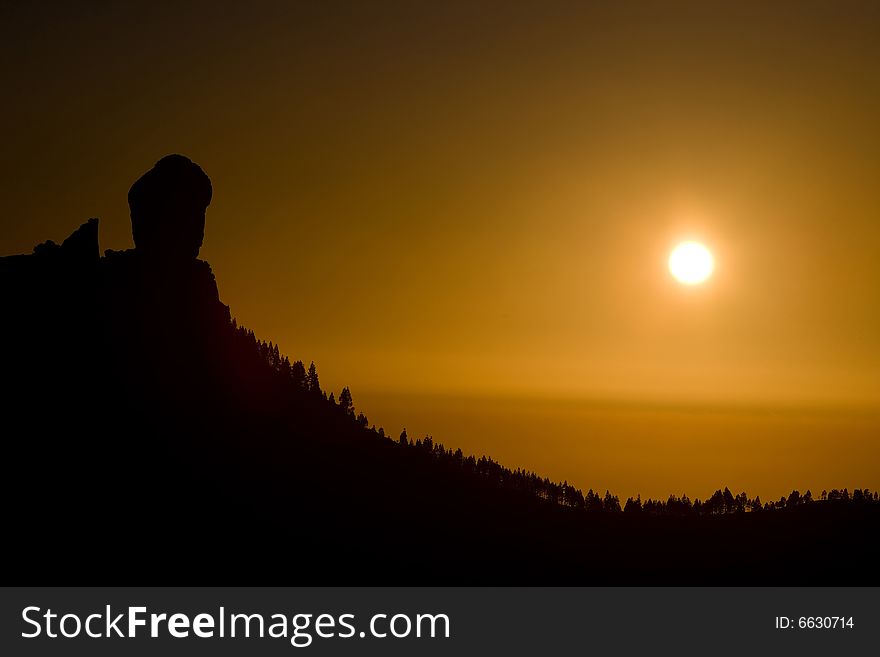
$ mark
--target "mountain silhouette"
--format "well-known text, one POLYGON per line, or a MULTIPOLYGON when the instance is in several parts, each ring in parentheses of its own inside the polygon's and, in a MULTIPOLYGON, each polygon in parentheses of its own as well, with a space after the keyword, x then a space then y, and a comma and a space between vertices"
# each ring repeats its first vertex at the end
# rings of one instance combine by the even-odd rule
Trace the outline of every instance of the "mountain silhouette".
POLYGON ((99 253, 97 219, 90 219, 60 244, 43 242, 31 254, 0 258, 2 288, 4 499, 8 566, 48 582, 116 581, 259 584, 590 584, 597 583, 734 584, 877 583, 876 534, 880 512, 876 493, 863 490, 789 496, 771 504, 721 490, 705 501, 671 497, 665 501, 620 500, 610 493, 593 493, 443 447, 431 439, 390 438, 356 410, 348 387, 336 398, 321 389, 316 366, 292 361, 236 323, 220 298, 210 265, 198 259, 213 188, 203 169, 182 155, 159 159, 128 191, 135 249, 99 253))

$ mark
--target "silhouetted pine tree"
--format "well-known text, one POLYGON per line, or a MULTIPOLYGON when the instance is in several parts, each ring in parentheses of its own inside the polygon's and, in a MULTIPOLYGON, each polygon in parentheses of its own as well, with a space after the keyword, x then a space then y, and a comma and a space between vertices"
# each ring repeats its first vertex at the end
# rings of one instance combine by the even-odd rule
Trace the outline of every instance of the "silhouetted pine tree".
POLYGON ((317 370, 314 361, 312 361, 309 367, 307 377, 307 389, 314 394, 320 394, 321 392, 317 370))
POLYGON ((293 363, 291 370, 291 378, 295 386, 302 389, 307 389, 307 384, 306 371, 302 361, 298 360, 293 363))
POLYGON ((338 404, 341 411, 345 414, 354 417, 354 408, 352 396, 349 388, 346 386, 341 391, 338 404))

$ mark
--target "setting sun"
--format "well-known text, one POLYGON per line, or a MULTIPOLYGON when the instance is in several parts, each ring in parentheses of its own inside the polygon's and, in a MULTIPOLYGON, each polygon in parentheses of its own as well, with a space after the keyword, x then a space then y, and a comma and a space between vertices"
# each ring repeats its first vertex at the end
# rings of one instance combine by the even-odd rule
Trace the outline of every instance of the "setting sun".
POLYGON ((695 285, 705 282, 711 275, 714 268, 714 261, 711 252, 703 245, 697 242, 688 241, 677 245, 670 255, 668 263, 669 269, 673 276, 680 282, 686 285, 695 285))

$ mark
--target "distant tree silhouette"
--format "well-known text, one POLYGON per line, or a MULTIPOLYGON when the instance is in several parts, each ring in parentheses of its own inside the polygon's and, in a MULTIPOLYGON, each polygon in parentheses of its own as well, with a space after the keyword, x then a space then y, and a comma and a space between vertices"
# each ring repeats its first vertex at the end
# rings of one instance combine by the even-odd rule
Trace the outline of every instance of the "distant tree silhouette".
POLYGON ((338 404, 341 411, 345 414, 353 417, 355 412, 352 396, 349 388, 347 386, 342 389, 340 394, 338 404))
POLYGON ((307 389, 314 394, 320 394, 321 391, 317 369, 313 360, 308 368, 307 381, 307 389))
POLYGON ((296 360, 291 367, 291 378, 295 386, 298 388, 306 389, 308 384, 307 383, 306 372, 302 360, 296 360))
POLYGON ((585 498, 585 506, 587 511, 596 512, 602 511, 604 509, 602 499, 599 495, 595 494, 590 488, 585 498))
POLYGON ((736 506, 735 500, 731 492, 728 487, 725 487, 722 495, 723 513, 730 513, 734 511, 736 506))
POLYGON ((607 512, 620 512, 621 510, 619 499, 606 490, 605 496, 603 500, 603 510, 607 512))
POLYGON ((757 496, 750 502, 749 507, 752 512, 761 511, 763 507, 759 496, 757 496))
POLYGON ((625 513, 642 513, 642 503, 639 495, 636 499, 628 498, 625 505, 623 509, 625 513))

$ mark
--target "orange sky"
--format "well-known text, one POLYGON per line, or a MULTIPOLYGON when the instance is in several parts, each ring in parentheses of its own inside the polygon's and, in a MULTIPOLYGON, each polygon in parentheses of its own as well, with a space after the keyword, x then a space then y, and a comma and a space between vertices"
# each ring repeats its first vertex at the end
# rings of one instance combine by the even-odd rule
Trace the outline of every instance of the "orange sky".
POLYGON ((348 383, 358 399, 374 399, 389 426, 405 420, 378 400, 389 392, 655 401, 872 406, 880 402, 880 133, 875 122, 880 114, 880 10, 875 2, 726 3, 386 2, 356 3, 199 3, 157 9, 152 3, 96 8, 3 7, 0 21, 4 137, 0 165, 4 221, 0 253, 24 252, 46 238, 60 239, 89 216, 100 216, 103 248, 131 246, 126 196, 129 184, 166 152, 183 152, 205 167, 215 186, 202 256, 214 265, 222 297, 239 320, 295 358, 317 361, 324 385, 336 390, 348 383), (669 249, 684 237, 701 239, 715 252, 717 270, 708 284, 691 290, 674 283, 665 268, 669 249))

